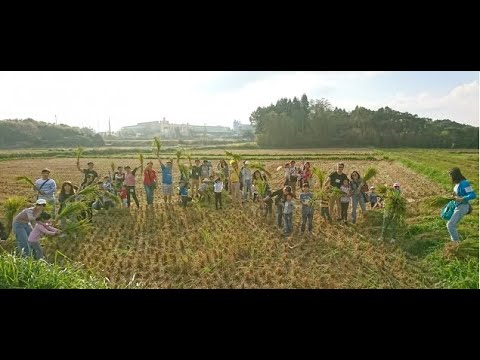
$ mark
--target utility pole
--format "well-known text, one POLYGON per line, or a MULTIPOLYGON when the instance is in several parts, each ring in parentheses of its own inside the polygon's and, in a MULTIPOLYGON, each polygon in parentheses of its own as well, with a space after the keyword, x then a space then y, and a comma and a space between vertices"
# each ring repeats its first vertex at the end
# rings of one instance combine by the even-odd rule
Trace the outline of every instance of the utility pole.
POLYGON ((55 115, 55 125, 58 125, 57 120, 57 115, 55 115))
POLYGON ((110 116, 109 119, 109 136, 111 136, 111 129, 110 116))

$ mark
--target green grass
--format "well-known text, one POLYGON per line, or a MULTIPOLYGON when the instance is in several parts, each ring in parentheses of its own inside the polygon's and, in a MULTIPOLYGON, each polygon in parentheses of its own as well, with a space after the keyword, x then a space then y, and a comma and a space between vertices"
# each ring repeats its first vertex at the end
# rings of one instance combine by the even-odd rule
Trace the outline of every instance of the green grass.
POLYGON ((384 159, 397 161, 419 174, 440 185, 445 189, 445 193, 425 199, 416 204, 414 209, 410 209, 410 213, 404 233, 399 245, 405 252, 419 260, 419 264, 434 276, 435 287, 444 288, 479 288, 479 255, 478 251, 479 235, 478 199, 479 193, 479 150, 460 150, 456 151, 444 149, 388 149, 388 150, 374 150, 375 155, 384 159), (447 171, 456 166, 459 167, 476 192, 478 198, 470 202, 473 207, 473 213, 462 218, 457 228, 461 237, 461 242, 457 249, 452 246, 446 226, 446 222, 439 217, 440 210, 448 201, 447 197, 454 189, 447 171))
MULTIPOLYGON (((35 260, 31 257, 19 257, 5 252, 0 254, 0 289, 16 289, 20 288, 35 289, 108 289, 109 285, 107 280, 98 278, 90 272, 84 269, 82 265, 69 261, 63 261, 63 265, 58 265, 56 260, 53 265, 42 260, 35 260)), ((137 285, 129 284, 124 287, 134 287, 137 285)), ((59 252, 57 255, 63 256, 59 252)))
POLYGON ((478 258, 456 259, 447 259, 438 252, 434 252, 425 258, 424 261, 428 264, 437 280, 435 287, 441 288, 458 289, 478 289, 479 285, 479 265, 478 258))

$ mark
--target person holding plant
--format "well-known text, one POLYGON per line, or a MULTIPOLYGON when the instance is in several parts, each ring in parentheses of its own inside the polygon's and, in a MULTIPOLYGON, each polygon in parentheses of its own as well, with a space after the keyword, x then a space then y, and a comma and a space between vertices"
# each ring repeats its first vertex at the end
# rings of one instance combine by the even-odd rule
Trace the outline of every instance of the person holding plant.
POLYGON ((232 170, 230 171, 229 186, 232 195, 232 199, 237 201, 238 202, 240 207, 243 207, 240 189, 240 173, 239 169, 238 162, 234 160, 231 160, 230 163, 232 166, 232 170))
POLYGON ((384 241, 384 236, 389 228, 391 226, 391 238, 390 242, 393 243, 396 241, 396 230, 398 225, 404 217, 406 210, 406 202, 401 193, 400 184, 395 183, 392 190, 387 190, 387 195, 385 199, 385 206, 384 211, 382 228, 381 235, 379 241, 384 241))
POLYGON ((222 159, 217 166, 217 169, 221 171, 223 175, 223 179, 225 180, 224 188, 227 192, 229 190, 228 187, 228 182, 229 176, 230 170, 229 172, 229 167, 225 159, 222 159))
POLYGON ((98 180, 98 174, 94 169, 93 171, 94 166, 94 163, 92 162, 88 162, 88 167, 89 168, 85 169, 80 168, 80 164, 78 159, 76 165, 78 170, 83 173, 85 177, 84 178, 83 182, 82 182, 80 187, 83 188, 87 182, 88 178, 89 175, 93 175, 93 177, 92 181, 96 181, 97 178, 98 180))
POLYGON ((48 220, 52 219, 49 213, 43 212, 38 215, 36 219, 36 223, 28 238, 28 244, 32 251, 34 256, 36 260, 44 259, 43 251, 40 242, 40 238, 44 235, 53 235, 60 234, 62 231, 51 226, 48 220))
POLYGON ((303 182, 302 187, 302 192, 300 195, 300 201, 302 205, 302 216, 301 233, 304 234, 307 221, 308 219, 308 230, 311 235, 313 227, 313 217, 314 213, 313 202, 313 195, 310 191, 308 182, 303 182))
POLYGON ((282 227, 284 204, 286 197, 287 194, 291 194, 293 192, 292 191, 291 187, 287 185, 282 188, 272 192, 263 199, 264 202, 269 203, 271 199, 275 197, 275 203, 277 210, 277 225, 280 230, 282 227))
POLYGON ((455 201, 455 209, 450 219, 447 223, 447 229, 450 235, 451 241, 458 243, 459 241, 459 235, 457 229, 457 225, 463 217, 471 212, 471 206, 468 201, 475 199, 476 195, 471 185, 462 174, 458 167, 454 167, 449 172, 452 183, 454 184, 452 196, 455 201))
MULTIPOLYGON (((66 204, 67 199, 75 195, 76 192, 75 189, 70 181, 66 181, 62 183, 62 184, 58 199, 60 204, 59 213, 60 215, 66 204)), ((66 220, 62 218, 61 220, 61 224, 62 228, 66 226, 66 220)))
POLYGON ((34 207, 30 207, 23 210, 13 219, 12 226, 13 231, 16 237, 18 250, 21 255, 26 256, 30 256, 30 248, 28 244, 28 238, 32 230, 32 225, 35 226, 35 220, 44 210, 47 203, 45 199, 38 199, 36 202, 34 207))
MULTIPOLYGON (((347 175, 343 173, 344 165, 343 163, 337 163, 337 170, 329 175, 326 181, 330 182, 330 187, 335 187, 339 190, 345 179, 349 180, 348 179, 347 175)), ((336 213, 337 221, 341 221, 341 206, 340 199, 341 195, 331 194, 329 202, 329 213, 333 218, 335 204, 338 211, 336 213)))
POLYGON ((143 181, 147 202, 147 206, 153 206, 153 203, 154 193, 157 183, 157 175, 155 170, 153 170, 153 162, 149 161, 144 171, 144 177, 143 181))
POLYGON ((164 203, 167 204, 168 199, 168 204, 172 204, 173 186, 173 163, 171 159, 166 162, 166 166, 161 160, 158 156, 158 160, 161 167, 162 177, 162 190, 164 199, 164 203))
POLYGON ((124 185, 126 186, 127 190, 127 202, 128 208, 130 208, 131 202, 131 198, 132 196, 134 200, 138 210, 139 206, 139 202, 136 193, 135 180, 135 176, 136 172, 139 167, 135 167, 132 171, 130 166, 126 166, 125 169, 126 173, 125 176, 124 185))
POLYGON ((115 195, 117 195, 123 185, 123 183, 125 179, 125 173, 123 172, 123 168, 122 166, 118 166, 116 172, 114 172, 113 177, 114 185, 115 195))
POLYGON ((352 193, 348 178, 347 178, 343 180, 343 183, 340 188, 343 194, 340 198, 341 206, 341 220, 345 223, 347 223, 348 215, 348 209, 352 193))
POLYGON ((352 196, 351 194, 352 202, 352 214, 351 212, 352 220, 352 224, 355 224, 357 216, 357 207, 359 204, 363 214, 367 213, 366 212, 365 198, 362 192, 362 188, 364 183, 358 171, 353 171, 350 176, 351 178, 350 184, 351 190, 352 196))
POLYGON ((196 159, 195 161, 195 165, 191 166, 190 171, 192 172, 190 173, 192 197, 199 197, 198 190, 200 184, 201 170, 200 164, 200 160, 196 159))

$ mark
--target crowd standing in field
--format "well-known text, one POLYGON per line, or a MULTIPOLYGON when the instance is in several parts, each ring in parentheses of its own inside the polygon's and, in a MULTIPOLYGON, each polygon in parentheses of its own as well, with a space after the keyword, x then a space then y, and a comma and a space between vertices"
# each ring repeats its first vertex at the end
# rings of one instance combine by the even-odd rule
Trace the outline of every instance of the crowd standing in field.
MULTIPOLYGON (((220 160, 215 170, 210 161, 196 159, 193 164, 178 165, 180 169, 180 178, 175 193, 174 188, 173 162, 170 158, 164 164, 158 155, 161 178, 161 190, 165 206, 173 206, 172 196, 176 193, 179 205, 184 209, 191 203, 210 203, 213 196, 217 212, 223 210, 222 194, 229 193, 234 207, 243 208, 244 204, 251 201, 258 204, 263 217, 273 216, 273 203, 276 209, 276 224, 286 238, 294 232, 293 223, 297 196, 300 206, 301 222, 300 231, 302 235, 308 230, 309 235, 313 233, 315 208, 319 208, 322 219, 331 224, 333 218, 340 223, 347 224, 349 219, 349 208, 351 203, 350 221, 354 225, 357 221, 357 210, 359 205, 364 218, 367 214, 367 202, 371 210, 384 208, 384 199, 375 192, 376 188, 367 184, 358 171, 352 171, 349 178, 344 172, 345 164, 337 163, 335 171, 329 174, 324 181, 313 188, 313 172, 310 162, 302 162, 302 166, 297 166, 294 160, 283 165, 283 177, 278 189, 272 191, 271 177, 268 171, 250 167, 250 161, 229 160, 220 160), (301 192, 296 196, 297 185, 301 192)), ((117 206, 130 209, 132 198, 138 210, 140 205, 136 192, 136 172, 141 167, 119 166, 113 174, 109 172, 99 181, 99 175, 94 169, 93 161, 88 163, 88 168, 81 168, 77 159, 76 168, 85 175, 79 187, 73 185, 73 181, 64 181, 56 198, 57 185, 50 175, 51 171, 47 168, 42 170, 40 179, 36 180, 34 188, 37 194, 35 206, 23 210, 14 218, 12 227, 16 237, 18 250, 23 256, 32 254, 39 259, 44 257, 39 241, 42 234, 53 235, 62 232, 49 224, 50 215, 45 212, 46 204, 50 205, 52 218, 64 210, 66 203, 82 196, 77 194, 91 185, 97 184, 99 197, 91 201, 78 219, 92 220, 93 210, 108 210, 117 206), (57 213, 57 199, 59 207, 57 213)), ((452 241, 458 241, 459 237, 456 226, 463 216, 469 212, 471 208, 467 201, 475 198, 475 193, 458 168, 450 170, 451 180, 455 184, 454 195, 458 204, 452 217, 446 225, 452 241)), ((152 161, 148 161, 143 172, 143 182, 148 208, 154 205, 154 196, 159 180, 152 161)), ((380 241, 391 231, 391 242, 395 241, 399 218, 391 208, 385 206, 380 241)), ((400 185, 396 182, 393 186, 393 191, 401 195, 400 185)), ((60 228, 65 228, 66 219, 61 217, 60 228)), ((5 231, 0 226, 0 236, 5 231)))

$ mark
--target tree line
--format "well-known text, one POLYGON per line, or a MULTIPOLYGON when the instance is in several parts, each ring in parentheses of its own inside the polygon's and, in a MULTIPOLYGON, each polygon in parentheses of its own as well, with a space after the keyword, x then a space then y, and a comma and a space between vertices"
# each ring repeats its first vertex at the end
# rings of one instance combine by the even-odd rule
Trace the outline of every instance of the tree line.
POLYGON ((89 147, 106 145, 101 135, 95 133, 92 129, 86 128, 71 127, 67 125, 61 124, 57 125, 35 120, 29 118, 24 120, 12 119, 0 121, 0 148, 20 148, 43 147, 63 147, 82 146, 89 147))
POLYGON ((351 112, 332 106, 327 99, 311 100, 304 94, 299 101, 296 97, 292 99, 282 98, 275 103, 265 107, 259 107, 250 115, 250 123, 254 125, 258 145, 262 147, 361 147, 366 146, 389 147, 451 148, 479 148, 479 128, 473 126, 460 124, 447 119, 443 120, 433 120, 405 112, 396 111, 388 107, 382 108, 375 111, 358 106, 351 112))

